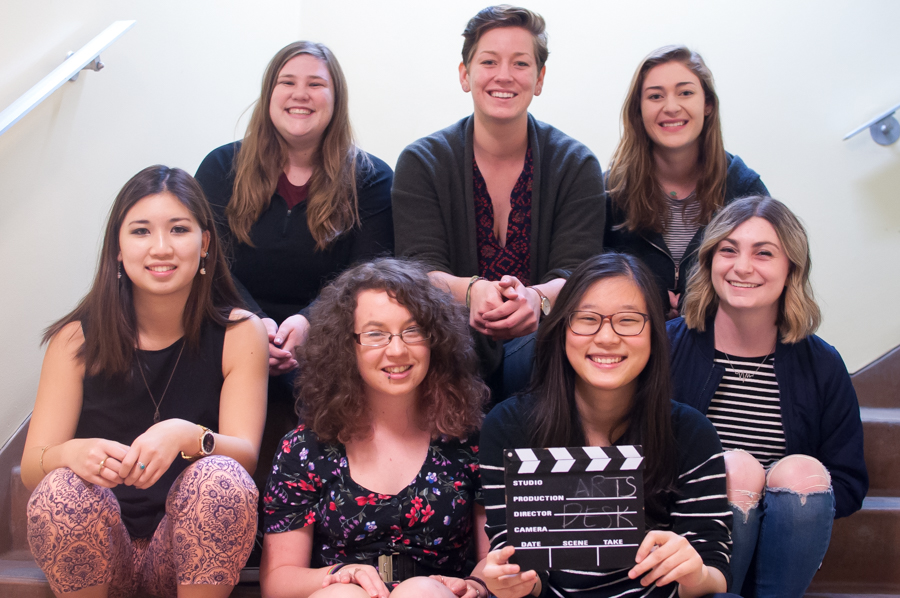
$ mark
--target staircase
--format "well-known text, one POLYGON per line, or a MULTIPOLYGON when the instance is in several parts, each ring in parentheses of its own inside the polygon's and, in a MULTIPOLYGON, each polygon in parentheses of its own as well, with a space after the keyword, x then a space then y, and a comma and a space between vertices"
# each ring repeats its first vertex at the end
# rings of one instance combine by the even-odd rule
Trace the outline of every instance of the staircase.
POLYGON ((870 480, 870 489, 861 510, 849 517, 835 520, 831 543, 821 568, 814 579, 807 596, 811 598, 871 596, 900 596, 900 346, 852 376, 853 383, 858 395, 864 429, 866 462, 870 480))

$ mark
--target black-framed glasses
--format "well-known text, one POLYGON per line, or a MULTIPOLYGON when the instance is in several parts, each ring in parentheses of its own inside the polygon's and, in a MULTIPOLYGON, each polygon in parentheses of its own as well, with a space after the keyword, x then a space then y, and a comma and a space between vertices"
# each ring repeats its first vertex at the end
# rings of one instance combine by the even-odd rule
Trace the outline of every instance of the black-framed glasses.
POLYGON ((649 315, 641 312, 623 311, 609 315, 605 315, 589 311, 575 311, 568 316, 568 326, 574 334, 582 336, 593 336, 599 332, 605 320, 609 320, 611 328, 617 335, 625 337, 630 336, 636 336, 642 333, 647 321, 649 321, 649 315))
POLYGON ((353 333, 353 336, 359 345, 371 347, 381 347, 389 345, 394 337, 400 337, 403 342, 409 345, 422 343, 426 341, 430 338, 430 334, 420 327, 410 327, 396 334, 391 333, 384 331, 369 331, 361 333, 353 333))

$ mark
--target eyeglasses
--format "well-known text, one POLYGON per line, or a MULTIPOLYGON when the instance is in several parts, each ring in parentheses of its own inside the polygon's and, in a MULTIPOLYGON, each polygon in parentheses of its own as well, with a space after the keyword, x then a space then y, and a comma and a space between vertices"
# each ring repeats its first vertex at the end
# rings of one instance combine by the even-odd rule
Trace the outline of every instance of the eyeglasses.
POLYGON ((353 333, 353 336, 359 345, 371 347, 381 347, 389 345, 394 337, 400 337, 402 341, 408 345, 423 343, 430 338, 430 334, 420 327, 411 327, 397 334, 393 334, 385 331, 371 331, 360 333, 353 333))
POLYGON ((620 336, 627 337, 641 334, 649 318, 648 314, 627 311, 619 312, 609 315, 604 315, 589 311, 575 311, 568 316, 568 326, 574 334, 582 336, 592 336, 597 334, 602 327, 604 321, 608 319, 613 332, 620 336))

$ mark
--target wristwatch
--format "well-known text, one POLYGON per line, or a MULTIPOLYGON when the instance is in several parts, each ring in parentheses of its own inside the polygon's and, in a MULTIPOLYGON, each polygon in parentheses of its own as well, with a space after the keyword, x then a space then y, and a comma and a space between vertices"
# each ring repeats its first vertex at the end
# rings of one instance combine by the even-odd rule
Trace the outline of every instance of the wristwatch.
POLYGON ((187 460, 192 460, 208 456, 214 452, 215 448, 215 434, 210 429, 198 424, 198 427, 201 428, 201 433, 199 439, 199 452, 195 455, 187 455, 183 452, 181 452, 181 457, 187 460))
POLYGON ((551 309, 551 304, 549 298, 536 287, 532 285, 531 289, 535 290, 540 297, 540 308, 543 316, 549 316, 551 309))

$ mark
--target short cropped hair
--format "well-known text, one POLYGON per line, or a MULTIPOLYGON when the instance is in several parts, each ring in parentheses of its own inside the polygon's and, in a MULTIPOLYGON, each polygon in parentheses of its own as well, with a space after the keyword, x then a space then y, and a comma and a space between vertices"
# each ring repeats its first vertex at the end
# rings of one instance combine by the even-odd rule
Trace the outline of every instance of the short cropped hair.
POLYGON ((815 332, 821 321, 821 312, 816 302, 810 281, 811 263, 807 232, 795 214, 781 202, 773 198, 764 196, 752 196, 736 200, 720 211, 707 226, 698 254, 697 262, 688 281, 684 306, 684 318, 688 327, 703 332, 708 319, 714 316, 718 308, 719 300, 712 283, 711 269, 713 257, 720 242, 733 232, 739 225, 754 217, 759 217, 770 223, 775 230, 790 263, 785 289, 780 298, 776 323, 783 343, 796 343, 815 332))
POLYGON ((538 73, 543 68, 549 55, 547 34, 545 30, 545 21, 541 15, 524 8, 504 4, 488 7, 478 12, 475 16, 471 18, 462 34, 465 40, 462 50, 462 58, 464 65, 468 68, 480 38, 489 30, 502 27, 520 27, 531 33, 534 41, 534 50, 538 73))
POLYGON ((296 386, 296 409, 303 422, 323 441, 345 443, 351 439, 364 438, 370 433, 371 419, 364 393, 364 384, 357 365, 356 341, 354 337, 355 313, 359 294, 366 290, 383 290, 407 309, 417 324, 428 333, 431 353, 429 369, 420 386, 421 411, 434 436, 441 435, 463 439, 480 427, 489 392, 478 376, 477 361, 465 311, 448 293, 431 284, 425 267, 415 261, 381 258, 351 268, 323 289, 311 310, 309 335, 299 353, 300 372, 296 386))

